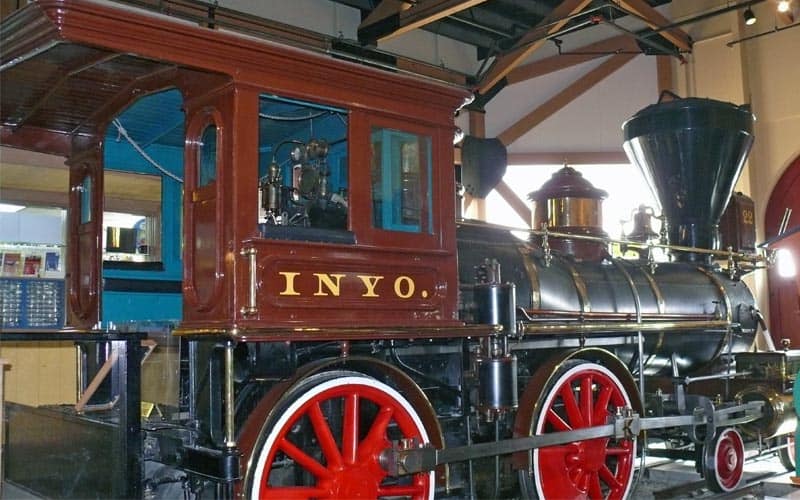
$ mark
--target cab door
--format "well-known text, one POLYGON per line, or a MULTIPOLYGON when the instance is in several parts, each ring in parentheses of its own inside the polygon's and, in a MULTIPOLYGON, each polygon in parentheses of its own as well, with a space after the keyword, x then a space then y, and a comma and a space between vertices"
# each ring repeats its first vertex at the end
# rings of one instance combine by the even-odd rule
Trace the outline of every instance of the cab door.
POLYGON ((223 167, 227 162, 228 142, 226 120, 230 105, 225 96, 217 96, 189 104, 187 111, 187 127, 185 157, 184 225, 185 229, 184 290, 184 319, 219 319, 225 314, 226 302, 225 298, 226 270, 224 241, 227 228, 224 221, 224 196, 228 174, 223 167))
POLYGON ((68 245, 67 287, 68 293, 68 326, 87 330, 99 322, 100 298, 100 279, 103 201, 103 183, 102 146, 99 144, 71 156, 67 163, 70 168, 69 178, 68 245))

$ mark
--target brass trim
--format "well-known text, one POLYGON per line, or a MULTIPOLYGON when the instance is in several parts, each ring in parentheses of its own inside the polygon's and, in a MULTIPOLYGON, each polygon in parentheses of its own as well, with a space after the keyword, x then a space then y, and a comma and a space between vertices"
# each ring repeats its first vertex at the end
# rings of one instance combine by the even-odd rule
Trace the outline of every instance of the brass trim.
MULTIPOLYGON (((576 240, 591 241, 609 244, 616 244, 625 245, 630 248, 638 248, 643 249, 656 248, 710 255, 726 259, 730 256, 738 260, 755 263, 768 261, 765 256, 756 254, 741 252, 731 252, 727 251, 677 245, 654 243, 645 243, 599 236, 580 234, 566 233, 549 230, 545 231, 537 229, 523 228, 493 224, 493 227, 510 231, 522 231, 534 236, 542 236, 546 234, 550 237, 576 240)), ((485 227, 485 224, 478 224, 467 221, 460 221, 459 224, 465 226, 485 227)))
MULTIPOLYGON (((661 314, 665 314, 666 310, 664 297, 659 287, 652 274, 643 267, 639 266, 637 268, 644 277, 648 284, 656 300, 658 313, 661 314)), ((644 362, 645 366, 661 349, 663 347, 665 335, 664 331, 658 331, 658 338, 650 356, 644 362)))
MULTIPOLYGON (((546 214, 548 227, 602 227, 602 200, 594 198, 562 197, 560 198, 551 198, 546 200, 546 214)), ((536 222, 544 222, 540 217, 536 222)))
POLYGON ((717 287, 719 294, 723 301, 726 311, 725 317, 730 324, 732 320, 732 309, 731 304, 729 298, 721 281, 710 271, 705 268, 701 267, 697 267, 698 271, 706 275, 711 283, 717 287))
POLYGON ((657 303, 657 307, 659 314, 663 314, 666 312, 665 301, 664 297, 657 283, 652 276, 647 270, 642 267, 637 267, 648 283, 657 303))
POLYGON ((178 327, 173 331, 173 335, 180 336, 224 336, 238 339, 242 341, 279 340, 295 340, 332 339, 341 340, 380 339, 391 339, 395 338, 414 339, 458 337, 478 337, 496 335, 504 330, 501 325, 478 324, 480 325, 456 325, 437 327, 424 326, 420 327, 400 327, 396 326, 384 327, 379 326, 371 327, 341 327, 337 326, 327 327, 294 327, 290 326, 280 327, 251 327, 240 325, 225 327, 178 327))
POLYGON ((717 289, 726 311, 725 316, 728 326, 725 334, 719 344, 712 360, 718 359, 720 355, 722 355, 726 347, 732 348, 731 342, 733 337, 731 325, 732 321, 732 307, 728 296, 722 283, 717 276, 707 269, 699 266, 696 269, 707 276, 709 280, 717 289))
POLYGON ((627 331, 631 332, 642 331, 657 331, 663 329, 677 330, 698 329, 729 328, 730 323, 723 320, 713 321, 658 321, 638 323, 634 322, 606 322, 578 323, 574 322, 566 323, 526 323, 520 326, 523 334, 544 334, 601 332, 606 331, 627 331))
POLYGON ((244 316, 252 316, 258 314, 257 299, 257 249, 254 247, 246 247, 241 249, 240 255, 246 258, 249 266, 248 271, 249 282, 248 285, 248 303, 240 309, 240 313, 244 316))
POLYGON ((525 269, 531 284, 531 309, 537 309, 541 307, 541 299, 539 273, 535 263, 530 254, 531 250, 529 246, 525 245, 518 245, 517 248, 522 258, 525 269))
POLYGON ((576 291, 578 294, 582 313, 591 312, 592 308, 588 295, 588 291, 585 282, 573 265, 567 261, 562 259, 561 261, 565 267, 569 271, 574 283, 576 291))
POLYGON ((225 446, 228 448, 236 448, 235 420, 234 387, 234 343, 229 341, 225 344, 224 367, 224 393, 225 413, 224 417, 225 435, 225 446))

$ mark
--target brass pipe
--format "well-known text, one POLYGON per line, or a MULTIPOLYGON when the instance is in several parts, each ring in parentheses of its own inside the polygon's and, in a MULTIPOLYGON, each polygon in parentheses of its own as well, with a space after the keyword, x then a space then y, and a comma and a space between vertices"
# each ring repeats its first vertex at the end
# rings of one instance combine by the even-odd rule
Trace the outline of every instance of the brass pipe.
MULTIPOLYGON (((583 313, 576 311, 570 311, 543 309, 523 309, 528 316, 546 316, 561 317, 559 316, 574 318, 584 317, 586 318, 615 319, 619 318, 628 319, 632 321, 636 321, 636 313, 607 311, 608 312, 596 311, 583 313)), ((673 313, 669 314, 655 313, 641 313, 642 320, 683 320, 690 321, 712 320, 717 318, 714 314, 683 314, 673 313)))
POLYGON ((524 323, 518 327, 522 334, 545 334, 568 333, 617 332, 622 331, 626 332, 701 329, 712 329, 729 328, 730 322, 723 320, 716 320, 712 321, 663 321, 638 323, 634 322, 623 322, 603 321, 587 323, 560 323, 556 324, 524 323))
POLYGON ((248 276, 249 280, 248 287, 248 301, 247 305, 242 307, 240 311, 243 316, 249 316, 254 315, 258 312, 257 303, 257 251, 255 247, 247 247, 240 250, 240 255, 247 258, 248 264, 248 276))
MULTIPOLYGON (((548 237, 590 241, 611 244, 617 244, 624 245, 631 248, 639 248, 643 249, 652 248, 657 248, 710 255, 727 258, 732 257, 735 259, 752 262, 758 262, 767 261, 764 256, 724 250, 717 250, 695 247, 657 243, 647 243, 596 236, 560 232, 548 230, 544 231, 540 230, 499 225, 493 225, 494 227, 510 231, 518 231, 530 233, 530 235, 539 236, 547 235, 548 237)), ((465 221, 460 221, 459 224, 465 226, 471 226, 486 227, 486 224, 476 224, 465 221)))
POLYGON ((234 346, 233 342, 229 341, 225 344, 224 375, 224 395, 225 413, 224 417, 225 435, 225 446, 233 449, 236 445, 234 421, 234 354, 233 356, 234 346))

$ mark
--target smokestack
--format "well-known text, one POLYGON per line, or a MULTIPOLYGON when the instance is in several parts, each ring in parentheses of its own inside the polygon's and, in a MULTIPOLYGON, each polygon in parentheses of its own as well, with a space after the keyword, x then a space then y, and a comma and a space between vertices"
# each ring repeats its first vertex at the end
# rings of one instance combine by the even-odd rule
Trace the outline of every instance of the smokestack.
MULTIPOLYGON (((662 210, 667 219, 670 244, 719 250, 719 220, 730 198, 754 139, 752 130, 755 118, 748 107, 709 99, 687 98, 655 104, 644 108, 623 124, 624 142, 623 146, 630 160, 640 168, 651 189, 661 204, 662 210)), ((680 260, 696 261, 705 259, 702 255, 687 253, 675 256, 680 260)))

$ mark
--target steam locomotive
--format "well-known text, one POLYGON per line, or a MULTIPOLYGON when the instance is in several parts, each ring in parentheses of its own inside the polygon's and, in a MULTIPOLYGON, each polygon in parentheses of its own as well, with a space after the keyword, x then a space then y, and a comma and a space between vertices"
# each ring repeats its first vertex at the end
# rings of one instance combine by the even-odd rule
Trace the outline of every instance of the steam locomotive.
MULTIPOLYGON (((625 149, 659 195, 667 225, 661 241, 630 238, 615 244, 640 251, 638 259, 613 258, 600 224, 604 194, 567 166, 534 193, 534 229, 521 239, 508 228, 456 218, 452 115, 468 94, 461 88, 331 57, 153 13, 87 0, 40 0, 3 21, 4 77, 3 120, 20 131, 2 136, 5 145, 46 151, 61 146, 70 164, 69 254, 66 298, 69 326, 57 331, 3 332, 5 340, 69 340, 77 345, 80 394, 76 405, 33 407, 9 403, 6 479, 49 496, 174 498, 178 496, 263 498, 454 497, 625 498, 634 489, 637 461, 648 455, 695 459, 711 489, 734 491, 741 481, 747 441, 780 444, 795 422, 788 398, 797 360, 793 352, 749 352, 762 320, 742 276, 763 264, 763 258, 740 249, 719 250, 717 226, 752 143, 752 115, 746 108, 707 99, 681 99, 648 106, 624 124, 625 149), (111 156, 147 109, 163 116, 172 106, 182 109, 184 135, 174 157, 162 151, 161 261, 125 264, 103 261, 103 182, 114 158, 134 163, 139 153, 111 156), (170 247, 179 255, 179 284, 171 274, 170 247), (65 75, 53 90, 45 77, 55 69, 65 75), (671 261, 655 260, 655 249, 668 250, 671 261)), ((462 172, 462 180, 486 178, 483 172, 462 172)))

